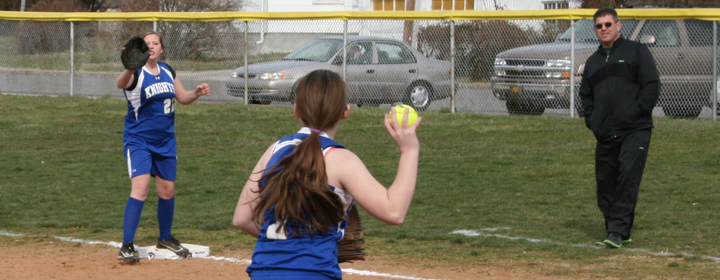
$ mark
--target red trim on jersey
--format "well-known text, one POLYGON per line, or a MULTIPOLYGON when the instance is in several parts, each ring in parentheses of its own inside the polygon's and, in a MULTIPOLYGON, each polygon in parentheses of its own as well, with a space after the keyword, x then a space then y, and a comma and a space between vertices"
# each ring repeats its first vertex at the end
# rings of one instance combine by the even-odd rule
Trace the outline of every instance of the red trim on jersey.
POLYGON ((329 146, 324 154, 324 157, 326 157, 332 150, 336 148, 337 147, 331 146, 330 148, 329 146))

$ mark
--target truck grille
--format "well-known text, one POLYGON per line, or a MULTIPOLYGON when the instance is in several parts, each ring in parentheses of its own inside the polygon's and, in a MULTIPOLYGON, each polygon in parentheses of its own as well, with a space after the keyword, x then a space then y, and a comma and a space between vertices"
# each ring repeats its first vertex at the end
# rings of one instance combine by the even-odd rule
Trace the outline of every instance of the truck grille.
POLYGON ((522 78, 532 77, 545 78, 545 70, 540 70, 536 68, 540 67, 544 67, 546 63, 546 60, 532 59, 507 59, 505 69, 506 76, 511 77, 524 77, 522 78))
POLYGON ((545 77, 545 72, 536 70, 527 70, 521 71, 511 70, 507 70, 506 73, 507 76, 528 77, 545 77))
POLYGON ((520 59, 508 59, 510 60, 506 60, 507 65, 512 66, 519 66, 519 65, 535 67, 540 67, 545 66, 546 61, 544 60, 521 59, 520 59))

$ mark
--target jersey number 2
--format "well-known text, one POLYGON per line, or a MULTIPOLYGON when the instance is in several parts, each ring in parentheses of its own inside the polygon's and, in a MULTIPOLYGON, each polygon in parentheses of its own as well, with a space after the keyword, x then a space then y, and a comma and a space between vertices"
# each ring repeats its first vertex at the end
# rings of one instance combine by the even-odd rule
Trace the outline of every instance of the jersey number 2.
POLYGON ((174 99, 170 98, 164 100, 164 112, 165 114, 169 114, 174 112, 174 99))

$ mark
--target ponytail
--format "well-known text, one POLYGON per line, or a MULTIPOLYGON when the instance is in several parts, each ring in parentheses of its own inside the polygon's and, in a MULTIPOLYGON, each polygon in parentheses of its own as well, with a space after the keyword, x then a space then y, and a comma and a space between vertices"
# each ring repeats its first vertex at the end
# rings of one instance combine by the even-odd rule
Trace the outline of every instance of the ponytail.
POLYGON ((296 88, 296 109, 305 126, 313 128, 309 136, 299 143, 293 152, 279 161, 276 165, 269 167, 260 180, 259 202, 253 211, 253 219, 263 224, 265 212, 271 209, 279 226, 278 231, 288 227, 292 235, 304 234, 311 235, 330 231, 332 226, 346 219, 341 198, 332 191, 328 184, 328 180, 320 136, 321 130, 330 128, 338 123, 346 105, 345 85, 340 76, 333 72, 325 70, 315 70, 301 79, 296 88))

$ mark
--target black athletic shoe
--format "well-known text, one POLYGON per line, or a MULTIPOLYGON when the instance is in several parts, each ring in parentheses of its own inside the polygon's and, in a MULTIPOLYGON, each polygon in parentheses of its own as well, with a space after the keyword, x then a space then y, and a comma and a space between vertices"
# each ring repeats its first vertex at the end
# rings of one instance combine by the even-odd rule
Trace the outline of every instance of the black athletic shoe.
POLYGON ((603 238, 595 242, 596 245, 601 246, 606 246, 606 244, 604 242, 606 238, 607 237, 603 238))
POLYGON ((621 247, 623 243, 623 239, 621 235, 616 233, 611 233, 604 239, 603 243, 605 243, 608 247, 619 248, 621 247))
POLYGON ((125 261, 127 263, 132 263, 130 264, 138 263, 140 259, 137 251, 136 250, 133 242, 125 242, 121 247, 121 248, 118 255, 118 259, 121 260, 125 261))
POLYGON ((189 257, 190 253, 189 249, 185 248, 186 247, 181 246, 180 242, 173 237, 171 235, 171 238, 167 239, 158 239, 156 244, 156 248, 159 249, 167 249, 173 252, 179 256, 184 258, 189 257))

